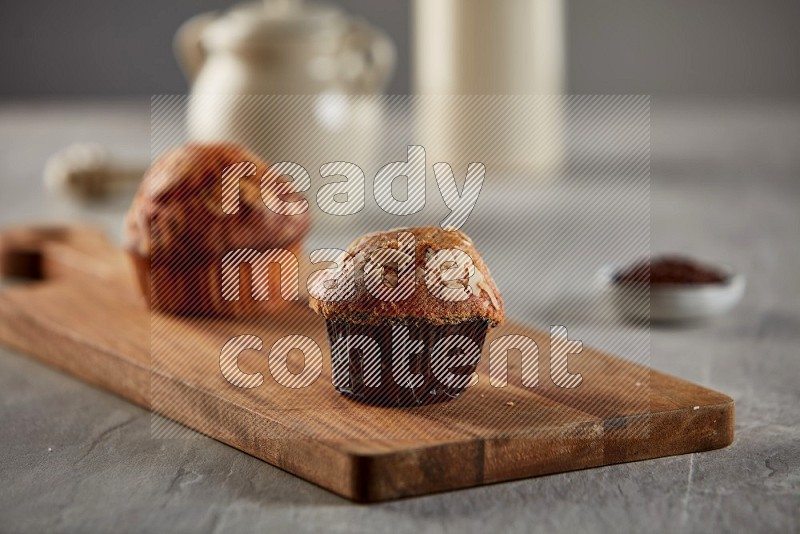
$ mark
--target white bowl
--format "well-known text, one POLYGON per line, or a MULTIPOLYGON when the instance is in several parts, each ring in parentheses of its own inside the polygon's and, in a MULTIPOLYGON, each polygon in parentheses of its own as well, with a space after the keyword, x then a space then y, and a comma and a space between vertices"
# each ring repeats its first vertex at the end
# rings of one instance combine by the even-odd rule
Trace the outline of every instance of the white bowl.
POLYGON ((670 321, 685 321, 710 317, 727 312, 741 300, 746 284, 744 274, 734 272, 729 266, 716 265, 717 269, 725 275, 725 282, 715 284, 676 284, 650 285, 638 283, 614 283, 614 275, 625 268, 618 266, 608 266, 602 269, 601 275, 614 306, 622 315, 635 320, 670 321))

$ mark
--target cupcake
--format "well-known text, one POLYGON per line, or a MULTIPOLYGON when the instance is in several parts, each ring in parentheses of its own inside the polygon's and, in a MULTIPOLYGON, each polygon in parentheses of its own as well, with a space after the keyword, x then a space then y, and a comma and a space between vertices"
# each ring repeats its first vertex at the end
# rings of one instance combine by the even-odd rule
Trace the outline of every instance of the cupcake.
MULTIPOLYGON (((140 289, 152 310, 166 313, 211 316, 237 316, 267 314, 285 309, 291 301, 281 298, 276 270, 254 281, 251 269, 240 269, 238 298, 224 298, 222 283, 223 258, 229 252, 241 249, 269 250, 284 249, 299 257, 310 223, 308 212, 289 216, 272 212, 264 203, 272 200, 269 189, 261 190, 260 182, 269 165, 251 152, 233 144, 214 143, 210 144, 188 144, 172 150, 157 160, 147 172, 125 220, 125 248, 133 261, 140 289), (253 175, 238 180, 238 212, 231 206, 226 206, 228 213, 223 210, 223 171, 235 164, 256 168, 253 175), (251 294, 264 294, 268 290, 269 299, 255 300, 251 294)), ((285 201, 293 200, 283 195, 285 201)))
POLYGON ((309 279, 310 306, 326 320, 331 349, 334 385, 339 392, 357 400, 384 406, 422 405, 456 398, 469 386, 478 361, 488 328, 504 321, 504 303, 487 267, 468 236, 459 231, 430 227, 417 227, 371 233, 358 238, 337 261, 337 267, 309 279))

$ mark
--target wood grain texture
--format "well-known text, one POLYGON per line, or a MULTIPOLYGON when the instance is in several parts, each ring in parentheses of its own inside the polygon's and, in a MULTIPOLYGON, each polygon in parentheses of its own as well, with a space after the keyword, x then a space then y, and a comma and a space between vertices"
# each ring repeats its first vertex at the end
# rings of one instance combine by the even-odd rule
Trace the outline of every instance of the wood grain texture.
POLYGON ((732 399, 719 393, 588 348, 570 360, 570 371, 583 374, 583 384, 572 390, 559 389, 549 381, 548 334, 516 323, 492 330, 486 342, 508 333, 525 334, 540 346, 540 385, 532 389, 521 386, 519 362, 509 357, 509 386, 497 389, 489 384, 485 354, 479 367, 480 381, 453 402, 408 409, 381 408, 352 402, 333 391, 328 362, 320 378, 302 390, 284 388, 271 379, 265 358, 273 342, 287 334, 304 334, 318 342, 327 356, 328 346, 323 322, 304 305, 280 319, 255 321, 195 320, 151 315, 138 296, 126 258, 105 241, 90 238, 41 242, 43 281, 12 287, 0 293, 0 340, 36 358, 348 498, 369 502, 449 490, 531 476, 724 447, 733 441, 734 408, 732 399), (241 354, 240 367, 246 372, 263 372, 265 384, 255 389, 239 389, 226 382, 219 369, 219 353, 226 340, 241 333, 260 336, 265 350, 241 354))

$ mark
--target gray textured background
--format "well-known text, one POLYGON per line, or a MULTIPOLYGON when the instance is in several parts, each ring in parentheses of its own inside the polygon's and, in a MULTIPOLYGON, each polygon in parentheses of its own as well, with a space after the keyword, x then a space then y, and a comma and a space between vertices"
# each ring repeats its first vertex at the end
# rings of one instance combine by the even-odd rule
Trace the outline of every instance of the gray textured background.
MULTIPOLYGON (((619 93, 632 94, 791 97, 800 95, 800 2, 793 0, 567 0, 568 91, 574 93, 619 93)), ((186 85, 171 54, 171 37, 180 23, 197 12, 226 8, 235 0, 144 0, 124 2, 117 0, 41 0, 3 1, 0 22, 0 96, 22 97, 107 96, 186 92, 186 85)), ((399 69, 388 91, 399 94, 409 92, 409 50, 410 0, 335 0, 340 5, 371 20, 391 34, 400 52, 399 69)))

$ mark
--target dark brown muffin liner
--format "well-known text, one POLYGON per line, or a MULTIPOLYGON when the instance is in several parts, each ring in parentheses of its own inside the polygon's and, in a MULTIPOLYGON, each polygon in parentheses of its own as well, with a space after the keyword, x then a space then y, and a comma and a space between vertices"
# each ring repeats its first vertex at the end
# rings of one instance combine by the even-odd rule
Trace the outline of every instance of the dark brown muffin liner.
MULTIPOLYGON (((460 387, 443 383, 436 377, 435 367, 447 366, 445 361, 433 361, 433 350, 439 340, 449 336, 458 335, 470 339, 481 351, 489 324, 486 320, 480 319, 453 324, 441 325, 422 320, 390 322, 386 321, 380 324, 364 324, 338 320, 327 320, 327 328, 332 349, 340 339, 350 336, 355 340, 359 336, 364 336, 375 341, 380 349, 379 361, 380 385, 374 385, 375 375, 366 376, 369 369, 366 351, 356 343, 333 355, 334 385, 339 392, 354 400, 380 406, 416 406, 456 399, 466 388, 467 378, 459 381, 465 383, 460 387), (408 354, 398 347, 396 355, 392 353, 392 326, 405 326, 412 346, 423 343, 421 351, 408 354), (421 384, 415 386, 399 384, 400 380, 395 380, 392 359, 408 358, 408 368, 412 375, 423 377, 421 384)), ((461 377, 470 377, 475 370, 477 363, 470 365, 463 365, 459 367, 448 367, 451 372, 461 377)), ((458 349, 450 348, 440 357, 447 359, 458 349)))

